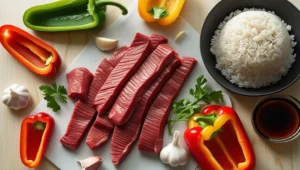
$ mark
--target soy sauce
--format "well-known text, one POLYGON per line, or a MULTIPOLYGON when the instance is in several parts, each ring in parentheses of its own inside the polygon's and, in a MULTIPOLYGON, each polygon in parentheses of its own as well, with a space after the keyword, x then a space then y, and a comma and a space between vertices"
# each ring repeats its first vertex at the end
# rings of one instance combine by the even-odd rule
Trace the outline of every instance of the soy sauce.
POLYGON ((269 99, 263 102, 259 105, 258 106, 254 112, 254 117, 255 125, 260 134, 270 139, 277 139, 275 140, 285 139, 291 136, 298 130, 300 121, 299 123, 300 112, 296 104, 286 99, 278 98, 279 99, 273 98, 274 99, 269 99))

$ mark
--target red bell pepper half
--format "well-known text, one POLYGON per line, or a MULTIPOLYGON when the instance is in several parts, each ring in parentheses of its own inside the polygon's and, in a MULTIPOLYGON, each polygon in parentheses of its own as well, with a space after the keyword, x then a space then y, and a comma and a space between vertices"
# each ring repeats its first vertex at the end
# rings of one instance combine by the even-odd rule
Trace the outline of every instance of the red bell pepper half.
POLYGON ((224 106, 212 105, 207 107, 203 110, 201 114, 197 114, 191 118, 194 123, 189 122, 189 129, 186 130, 184 135, 186 143, 189 149, 199 166, 204 170, 230 170, 234 169, 239 170, 250 170, 254 169, 255 163, 255 158, 253 150, 249 140, 238 116, 232 108, 224 106))
POLYGON ((40 75, 45 76, 52 76, 56 73, 59 68, 61 64, 61 60, 56 50, 47 44, 28 33, 21 29, 11 25, 4 25, 0 27, 0 41, 4 48, 16 59, 26 67, 30 70, 40 75))
POLYGON ((53 129, 54 129, 54 119, 49 115, 45 113, 42 112, 35 115, 31 115, 25 118, 22 123, 21 127, 20 140, 20 156, 23 163, 23 164, 27 166, 27 167, 34 168, 38 166, 43 156, 44 152, 51 137, 53 129))

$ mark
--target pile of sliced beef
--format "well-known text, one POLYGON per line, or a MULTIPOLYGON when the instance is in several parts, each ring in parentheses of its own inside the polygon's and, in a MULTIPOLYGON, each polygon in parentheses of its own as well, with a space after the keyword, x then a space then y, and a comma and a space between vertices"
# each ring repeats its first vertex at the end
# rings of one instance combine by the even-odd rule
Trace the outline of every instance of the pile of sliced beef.
POLYGON ((83 137, 87 132, 86 143, 91 149, 96 149, 102 145, 112 136, 110 147, 112 159, 112 161, 116 166, 122 161, 131 150, 135 142, 139 137, 138 146, 139 150, 149 152, 158 153, 161 151, 163 143, 163 133, 171 110, 171 106, 188 76, 197 62, 196 60, 190 57, 185 57, 179 58, 175 50, 170 47, 167 39, 159 35, 154 34, 149 37, 138 32, 129 47, 122 47, 115 52, 111 58, 102 60, 94 75, 84 68, 76 68, 67 74, 68 86, 68 96, 77 101, 65 135, 61 139, 61 143, 65 146, 72 149, 76 149, 83 140, 83 137))

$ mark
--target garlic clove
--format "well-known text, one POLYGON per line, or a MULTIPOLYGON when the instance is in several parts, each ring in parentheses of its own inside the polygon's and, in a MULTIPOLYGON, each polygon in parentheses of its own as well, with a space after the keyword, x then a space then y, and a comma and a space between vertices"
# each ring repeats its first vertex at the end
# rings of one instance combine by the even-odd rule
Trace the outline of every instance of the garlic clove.
POLYGON ((103 161, 104 160, 100 157, 97 156, 93 156, 82 160, 77 160, 77 162, 79 162, 82 168, 82 170, 98 170, 101 165, 103 161))
POLYGON ((117 45, 119 40, 113 39, 102 37, 95 37, 95 42, 97 47, 102 50, 105 51, 106 51, 114 49, 117 45))

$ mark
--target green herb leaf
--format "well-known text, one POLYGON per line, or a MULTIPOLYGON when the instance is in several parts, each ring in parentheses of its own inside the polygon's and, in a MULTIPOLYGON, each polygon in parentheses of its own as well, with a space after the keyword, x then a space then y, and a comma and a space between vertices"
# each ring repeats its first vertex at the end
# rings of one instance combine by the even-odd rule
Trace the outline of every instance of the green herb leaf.
POLYGON ((190 103, 189 99, 183 99, 183 103, 182 101, 183 105, 187 106, 186 105, 190 103))
POLYGON ((194 98, 193 100, 187 99, 189 98, 182 99, 177 102, 175 101, 172 106, 173 114, 175 117, 173 120, 171 114, 171 118, 168 122, 168 126, 169 134, 172 135, 172 129, 176 122, 182 121, 186 121, 196 113, 199 113, 201 109, 200 102, 204 102, 207 104, 211 104, 212 102, 216 103, 220 103, 224 101, 222 91, 214 91, 208 87, 206 86, 207 80, 203 75, 202 75, 198 77, 196 81, 195 88, 191 88, 189 91, 190 95, 194 98))
POLYGON ((56 101, 54 97, 50 96, 45 96, 44 98, 47 102, 47 106, 48 108, 52 108, 53 111, 56 112, 60 110, 60 106, 56 101))
MULTIPOLYGON (((59 86, 57 92, 58 90, 58 94, 63 94, 67 95, 67 91, 65 87, 63 86, 59 86)), ((59 95, 57 96, 59 100, 63 103, 67 103, 67 97, 63 95, 59 95)))
POLYGON ((160 19, 166 17, 168 14, 168 12, 165 8, 161 7, 153 6, 151 10, 149 11, 148 12, 152 15, 154 19, 160 19))
POLYGON ((63 86, 57 86, 57 84, 56 83, 52 83, 49 87, 49 85, 43 85, 38 88, 43 92, 44 98, 47 102, 47 107, 50 108, 55 112, 59 111, 61 108, 59 104, 57 103, 56 99, 63 103, 67 103, 67 91, 65 87, 63 86))
POLYGON ((208 104, 212 103, 210 102, 220 103, 224 101, 222 91, 214 91, 210 93, 204 97, 203 96, 203 101, 207 103, 208 104))
POLYGON ((199 104, 194 104, 193 107, 195 113, 199 113, 201 110, 201 108, 199 104))

